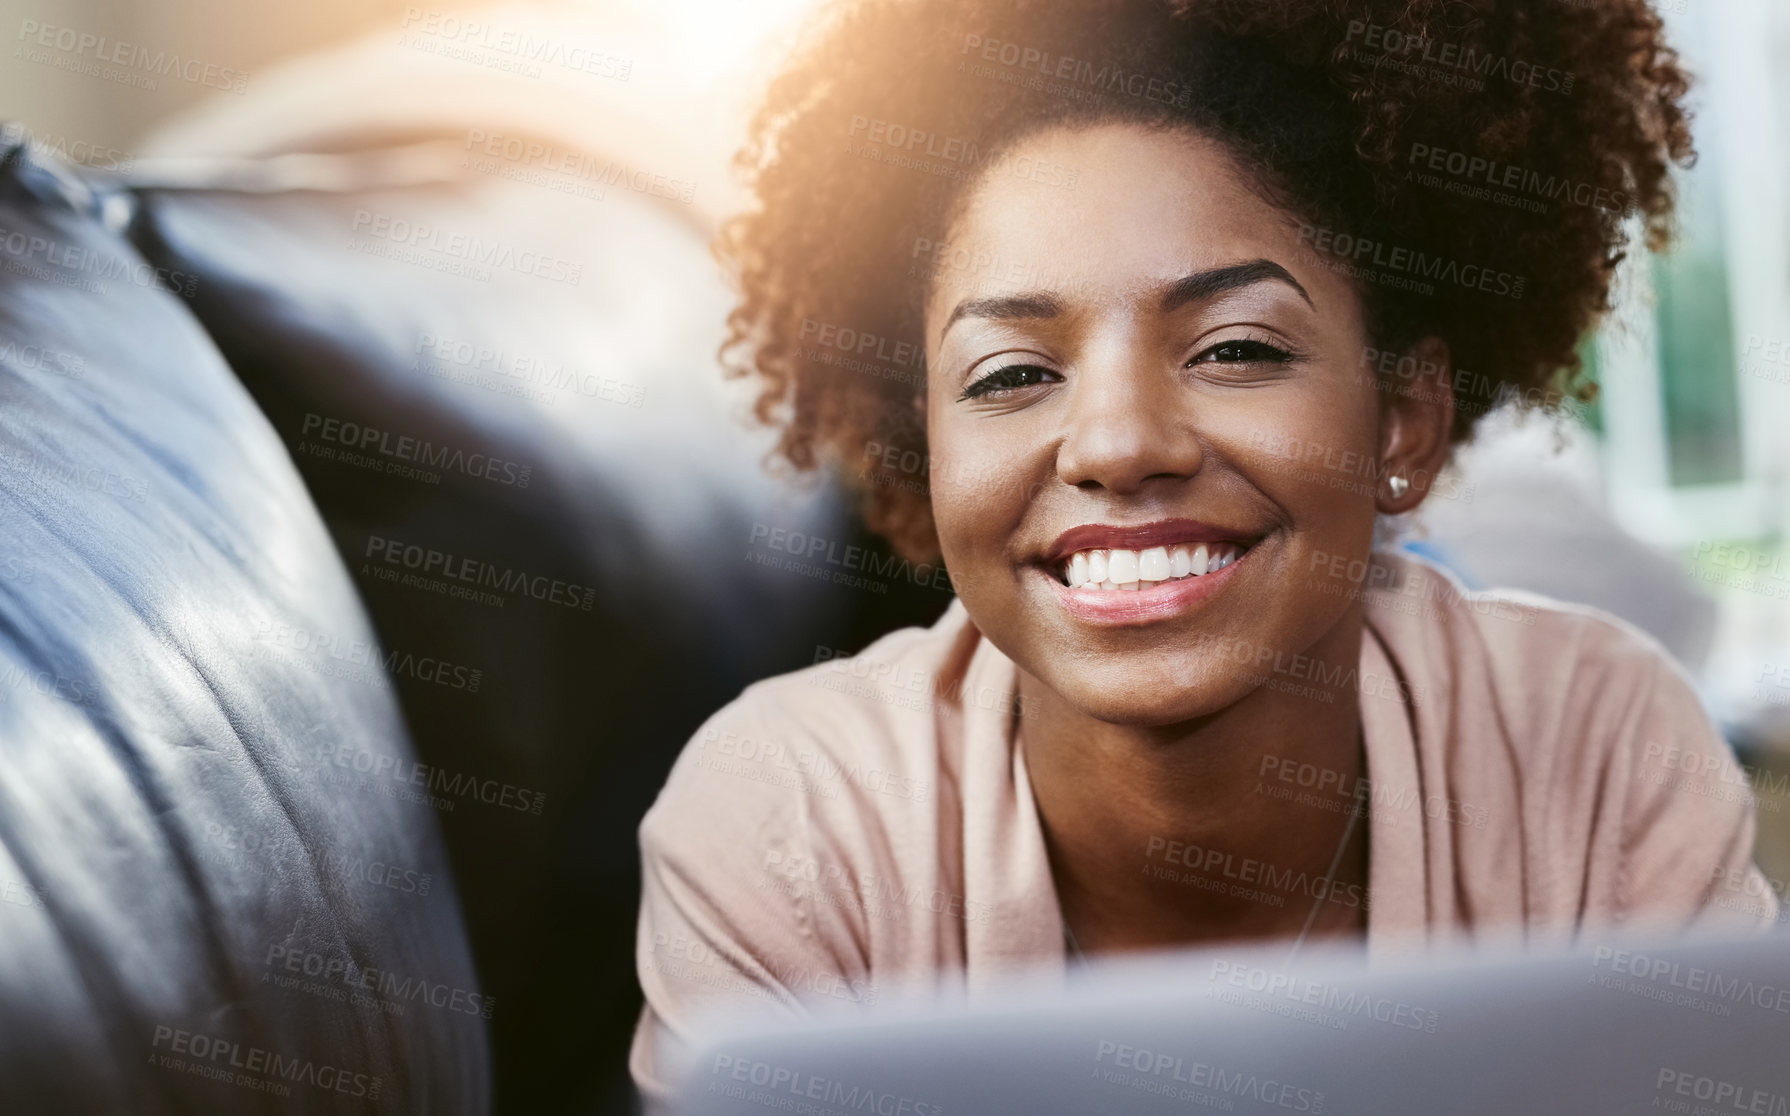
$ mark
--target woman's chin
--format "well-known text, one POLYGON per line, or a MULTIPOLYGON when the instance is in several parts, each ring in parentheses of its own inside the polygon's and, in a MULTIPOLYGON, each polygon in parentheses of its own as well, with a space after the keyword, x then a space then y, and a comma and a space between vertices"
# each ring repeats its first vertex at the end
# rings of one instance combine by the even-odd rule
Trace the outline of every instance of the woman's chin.
POLYGON ((1059 699, 1086 717, 1110 724, 1137 727, 1152 727, 1179 724, 1217 713, 1245 697, 1255 687, 1244 679, 1209 678, 1196 683, 1157 681, 1140 682, 1134 679, 1079 679, 1065 687, 1053 687, 1059 699))

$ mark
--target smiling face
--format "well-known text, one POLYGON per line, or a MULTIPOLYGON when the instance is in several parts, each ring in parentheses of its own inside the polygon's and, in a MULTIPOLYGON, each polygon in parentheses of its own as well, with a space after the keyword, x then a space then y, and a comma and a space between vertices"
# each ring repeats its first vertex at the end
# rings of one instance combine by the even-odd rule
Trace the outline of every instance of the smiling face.
POLYGON ((1214 713, 1254 691, 1274 656, 1329 652, 1348 660, 1359 623, 1349 584, 1328 575, 1332 558, 1366 559, 1389 460, 1380 394, 1361 368, 1368 340, 1359 299, 1346 278, 1314 263, 1295 219, 1259 198, 1221 146, 1191 132, 1108 124, 1045 131, 1021 141, 1013 153, 1078 169, 1069 189, 995 173, 974 184, 954 223, 947 257, 981 265, 939 270, 926 305, 932 505, 943 556, 973 621, 1000 649, 1074 708, 1107 723, 1162 725, 1214 713))

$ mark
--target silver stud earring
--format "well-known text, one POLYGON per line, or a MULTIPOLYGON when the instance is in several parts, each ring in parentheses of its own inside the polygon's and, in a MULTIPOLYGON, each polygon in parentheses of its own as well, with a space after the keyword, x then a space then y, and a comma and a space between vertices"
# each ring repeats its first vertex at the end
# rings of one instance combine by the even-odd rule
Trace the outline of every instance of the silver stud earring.
POLYGON ((1402 498, 1409 489, 1411 482, 1400 472, 1395 472, 1388 477, 1387 484, 1392 499, 1396 500, 1402 498))

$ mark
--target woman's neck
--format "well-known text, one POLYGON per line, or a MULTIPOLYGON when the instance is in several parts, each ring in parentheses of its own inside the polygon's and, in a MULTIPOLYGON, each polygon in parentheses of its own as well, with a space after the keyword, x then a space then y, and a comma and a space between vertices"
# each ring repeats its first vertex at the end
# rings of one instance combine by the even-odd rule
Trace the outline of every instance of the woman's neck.
POLYGON ((1097 952, 1270 938, 1362 933, 1367 921, 1367 833, 1365 814, 1367 800, 1356 675, 1363 627, 1355 612, 1307 653, 1320 667, 1303 680, 1270 678, 1239 701, 1211 715, 1173 726, 1113 725, 1082 714, 1022 668, 1019 673, 1021 705, 1019 736, 1065 916, 1082 950, 1097 952), (1310 677, 1340 679, 1340 684, 1318 686, 1310 677))

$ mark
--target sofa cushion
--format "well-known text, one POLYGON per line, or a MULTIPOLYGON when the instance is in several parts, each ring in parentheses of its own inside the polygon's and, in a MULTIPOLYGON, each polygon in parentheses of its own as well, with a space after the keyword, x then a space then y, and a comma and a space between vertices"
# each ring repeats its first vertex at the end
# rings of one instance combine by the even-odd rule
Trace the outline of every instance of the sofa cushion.
POLYGON ((512 805, 463 802, 442 815, 483 977, 507 1008, 494 1022, 500 1110, 536 1113, 626 1103, 625 1048, 639 1006, 632 942, 639 889, 636 827, 689 734, 749 682, 864 643, 892 627, 932 621, 952 596, 941 571, 905 566, 861 533, 832 489, 796 489, 764 471, 765 436, 754 436, 715 361, 729 299, 688 203, 643 184, 552 181, 482 157, 470 168, 464 139, 436 144, 440 173, 394 183, 389 168, 427 164, 428 145, 289 162, 324 189, 279 188, 280 165, 217 168, 214 188, 144 189, 135 240, 156 263, 202 277, 191 304, 286 443, 350 566, 387 647, 404 655, 393 679, 423 760, 513 790, 512 805))
POLYGON ((480 992, 436 827, 393 695, 378 671, 333 657, 328 648, 361 648, 375 668, 381 657, 359 600, 285 448, 188 310, 204 283, 191 273, 153 267, 118 235, 125 198, 97 196, 11 145, 0 164, 0 872, 0 1112, 162 1113, 361 1110, 473 1113, 488 1109, 487 1013, 503 1010, 480 992))

